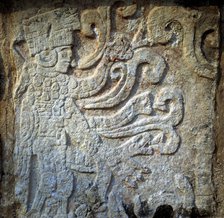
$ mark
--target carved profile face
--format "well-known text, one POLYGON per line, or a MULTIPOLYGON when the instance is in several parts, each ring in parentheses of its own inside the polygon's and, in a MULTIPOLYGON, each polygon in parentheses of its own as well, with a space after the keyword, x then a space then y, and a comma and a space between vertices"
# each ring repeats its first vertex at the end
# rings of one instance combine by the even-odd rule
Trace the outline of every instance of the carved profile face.
POLYGON ((56 49, 57 51, 58 57, 58 61, 56 65, 56 70, 57 72, 66 73, 68 69, 71 64, 72 57, 72 53, 71 46, 63 46, 65 47, 60 47, 56 49))
POLYGON ((72 53, 71 46, 62 46, 51 50, 46 50, 41 52, 35 56, 37 63, 40 67, 44 68, 48 68, 52 70, 54 70, 60 73, 66 73, 68 69, 71 64, 72 57, 72 53))

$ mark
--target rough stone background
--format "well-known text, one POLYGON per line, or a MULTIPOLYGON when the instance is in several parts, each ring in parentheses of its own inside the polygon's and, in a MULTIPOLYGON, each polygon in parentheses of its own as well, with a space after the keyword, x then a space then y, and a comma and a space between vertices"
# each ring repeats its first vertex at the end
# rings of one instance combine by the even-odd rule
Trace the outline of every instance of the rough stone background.
MULTIPOLYGON (((15 201, 14 190, 15 185, 14 178, 13 159, 14 139, 13 133, 14 121, 14 115, 12 97, 12 88, 15 81, 13 73, 16 70, 9 51, 10 45, 10 38, 2 39, 5 31, 8 33, 13 30, 13 22, 13 18, 10 14, 10 11, 19 11, 19 8, 13 6, 15 2, 11 1, 6 2, 2 1, 0 3, 1 12, 0 17, 0 45, 1 49, 0 58, 0 217, 9 218, 18 216, 16 214, 18 206, 15 201)), ((221 14, 221 22, 220 24, 221 28, 220 65, 218 86, 216 92, 216 126, 215 130, 216 140, 216 148, 213 163, 213 178, 215 186, 216 204, 216 211, 214 215, 209 217, 220 218, 224 217, 224 133, 224 75, 224 6, 219 5, 221 14)), ((165 1, 153 0, 154 4, 163 5, 178 4, 192 7, 200 5, 217 5, 217 2, 213 1, 199 1, 196 3, 193 1, 165 1)), ((46 3, 39 1, 29 2, 24 0, 19 2, 19 4, 24 4, 27 8, 38 7, 46 3)), ((61 1, 52 2, 52 7, 58 5, 61 1)), ((199 217, 196 212, 194 217, 199 217)), ((141 4, 145 4, 143 0, 141 4)))
POLYGON ((220 6, 221 12, 221 21, 220 25, 221 29, 221 40, 220 55, 221 53, 220 60, 220 70, 219 81, 217 89, 216 98, 216 129, 215 127, 216 135, 216 146, 214 162, 214 180, 216 187, 216 191, 217 213, 214 217, 223 217, 224 215, 224 177, 223 173, 224 165, 224 137, 223 133, 224 123, 224 100, 223 102, 224 96, 224 6, 220 6))

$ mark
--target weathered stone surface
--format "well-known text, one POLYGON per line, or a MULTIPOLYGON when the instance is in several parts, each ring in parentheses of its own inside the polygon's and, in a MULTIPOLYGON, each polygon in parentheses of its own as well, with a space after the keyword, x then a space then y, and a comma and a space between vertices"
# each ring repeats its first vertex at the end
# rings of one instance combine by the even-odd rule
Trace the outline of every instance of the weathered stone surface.
POLYGON ((224 165, 224 151, 223 147, 224 139, 223 131, 224 125, 224 100, 223 102, 224 97, 223 93, 224 85, 223 74, 224 76, 224 52, 223 54, 224 48, 224 20, 223 16, 224 8, 223 6, 221 9, 222 14, 221 25, 221 46, 220 50, 221 55, 220 62, 220 76, 216 97, 216 105, 217 103, 216 112, 216 125, 215 129, 216 137, 216 158, 214 158, 214 180, 216 192, 217 212, 217 217, 223 217, 224 215, 224 177, 223 173, 224 165))
POLYGON ((0 166, 10 173, 4 181, 16 180, 7 187, 2 187, 3 205, 13 203, 14 211, 9 216, 26 217, 69 217, 161 217, 160 212, 165 210, 168 217, 190 217, 193 213, 213 217, 216 208, 215 191, 212 165, 214 160, 215 140, 215 98, 218 76, 220 38, 219 34, 220 14, 219 8, 215 6, 186 7, 172 4, 167 5, 128 1, 112 1, 56 2, 47 4, 42 2, 20 4, 15 1, 10 12, 2 13, 0 33, 2 74, 5 78, 1 92, 1 124, 3 128, 0 144, 5 148, 0 158, 9 160, 0 166))

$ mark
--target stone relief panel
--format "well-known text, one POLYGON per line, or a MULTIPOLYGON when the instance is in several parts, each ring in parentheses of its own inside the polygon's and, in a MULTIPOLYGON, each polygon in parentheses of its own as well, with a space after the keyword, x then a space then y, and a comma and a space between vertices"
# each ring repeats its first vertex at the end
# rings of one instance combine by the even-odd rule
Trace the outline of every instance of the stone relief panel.
POLYGON ((16 182, 15 195, 21 206, 18 217, 56 217, 60 218, 91 217, 154 217, 160 206, 170 206, 176 215, 189 216, 195 208, 203 215, 212 213, 214 207, 212 178, 213 130, 214 107, 213 102, 218 63, 219 21, 219 10, 215 7, 202 7, 193 10, 179 6, 166 6, 140 5, 136 2, 111 2, 110 4, 88 5, 66 5, 53 9, 18 17, 22 22, 15 34, 13 45, 15 62, 18 62, 16 83, 14 90, 15 114, 15 146, 14 153, 16 182))

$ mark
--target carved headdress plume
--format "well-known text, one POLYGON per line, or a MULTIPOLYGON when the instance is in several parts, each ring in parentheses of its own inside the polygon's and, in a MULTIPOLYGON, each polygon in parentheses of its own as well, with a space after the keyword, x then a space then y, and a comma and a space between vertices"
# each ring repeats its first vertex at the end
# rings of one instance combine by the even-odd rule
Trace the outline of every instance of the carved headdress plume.
POLYGON ((78 16, 77 10, 70 8, 62 8, 56 9, 52 11, 41 14, 36 15, 24 21, 24 26, 25 38, 26 38, 29 48, 31 56, 35 56, 38 53, 44 50, 48 49, 52 49, 56 47, 70 45, 73 43, 73 39, 72 32, 74 30, 80 29, 80 24, 78 16))

